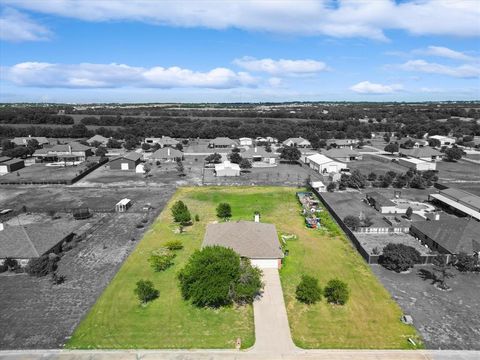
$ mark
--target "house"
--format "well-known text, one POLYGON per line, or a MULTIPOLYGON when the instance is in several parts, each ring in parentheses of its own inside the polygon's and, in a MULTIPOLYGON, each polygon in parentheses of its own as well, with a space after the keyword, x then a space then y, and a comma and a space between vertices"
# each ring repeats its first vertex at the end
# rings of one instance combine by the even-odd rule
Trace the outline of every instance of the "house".
POLYGON ((11 258, 17 260, 19 264, 23 267, 27 265, 30 259, 37 258, 45 254, 52 253, 60 253, 63 243, 71 240, 74 235, 74 228, 78 225, 72 226, 62 223, 62 225, 47 223, 35 223, 23 225, 16 225, 12 226, 0 223, 0 264, 7 258, 11 258))
POLYGON ((0 175, 10 173, 25 167, 25 165, 24 160, 15 158, 13 159, 8 160, 1 162, 0 163, 0 175))
POLYGON ((163 136, 160 138, 156 138, 152 137, 148 138, 145 138, 144 143, 151 145, 158 144, 161 148, 166 147, 174 147, 178 145, 179 143, 180 142, 168 136, 163 136))
POLYGON ((399 140, 398 143, 400 147, 400 148, 409 149, 417 149, 428 145, 428 141, 427 141, 423 139, 415 139, 410 137, 406 137, 399 140))
POLYGON ((255 140, 256 144, 258 145, 269 144, 273 144, 278 143, 278 139, 268 136, 266 137, 257 137, 255 140))
POLYGON ((440 146, 447 146, 455 144, 456 140, 456 139, 451 137, 439 135, 432 135, 434 136, 429 136, 429 139, 435 139, 439 141, 440 142, 440 146))
POLYGON ((311 142, 301 137, 297 137, 295 138, 289 138, 282 142, 284 143, 281 143, 285 146, 292 146, 302 148, 311 147, 311 142))
POLYGON ((27 146, 29 140, 36 140, 41 148, 42 147, 45 145, 48 145, 49 143, 48 139, 45 137, 35 137, 29 136, 27 137, 16 137, 12 139, 12 143, 16 144, 14 145, 17 146, 27 146))
POLYGON ((240 146, 252 146, 253 144, 253 140, 251 138, 245 137, 241 137, 243 138, 239 138, 240 146))
POLYGON ((405 149, 399 148, 399 156, 404 157, 416 158, 425 161, 439 161, 443 158, 444 154, 437 150, 433 148, 428 146, 418 148, 414 149, 405 149))
POLYGON ((372 206, 378 211, 383 214, 385 214, 401 212, 405 213, 407 211, 399 211, 395 203, 376 191, 366 193, 366 199, 368 203, 372 206))
POLYGON ((103 137, 105 136, 99 135, 98 134, 85 141, 91 146, 92 146, 96 143, 100 143, 100 145, 106 146, 109 141, 109 138, 103 137))
POLYGON ((333 160, 329 158, 324 155, 316 153, 318 154, 311 155, 306 157, 306 163, 309 164, 310 168, 322 174, 334 172, 339 172, 343 169, 347 169, 346 164, 333 160))
POLYGON ((240 176, 240 167, 238 164, 232 163, 229 161, 223 161, 225 162, 219 164, 215 164, 215 173, 217 177, 240 176))
POLYGON ((456 214, 460 216, 471 217, 480 221, 480 197, 460 189, 448 188, 439 191, 439 193, 429 195, 429 200, 436 205, 456 214))
POLYGON ((276 158, 279 156, 275 153, 271 152, 267 152, 264 147, 259 147, 255 146, 248 149, 244 152, 240 154, 242 157, 251 161, 254 163, 257 162, 261 162, 273 165, 276 161, 276 158))
POLYGON ((359 140, 355 139, 330 139, 326 141, 327 147, 342 148, 347 148, 351 149, 359 143, 359 140))
POLYGON ((284 255, 278 237, 275 225, 251 221, 231 221, 233 222, 215 223, 208 224, 202 246, 202 248, 216 245, 230 248, 237 252, 241 257, 250 259, 252 264, 260 268, 280 268, 284 255))
POLYGON ((362 154, 361 154, 355 150, 354 150, 347 148, 331 148, 331 149, 323 151, 321 153, 328 157, 339 161, 348 162, 358 160, 362 160, 363 158, 362 154))
POLYGON ((414 170, 421 171, 436 170, 436 162, 429 161, 425 161, 417 158, 410 158, 402 157, 398 159, 398 163, 403 166, 407 167, 414 170))
POLYGON ((136 171, 137 166, 140 164, 141 160, 141 154, 135 152, 131 152, 124 155, 115 158, 109 161, 109 165, 111 170, 119 170, 132 171, 136 171))
POLYGON ((181 161, 185 158, 183 152, 174 148, 169 147, 166 147, 159 149, 153 153, 149 158, 155 161, 181 161))
POLYGON ((461 218, 447 218, 442 220, 427 221, 429 220, 413 222, 410 229, 410 233, 417 238, 424 244, 428 246, 431 250, 444 254, 450 254, 455 255, 463 252, 470 255, 479 254, 480 250, 480 222, 471 219, 461 218))
POLYGON ((36 150, 33 156, 37 160, 43 162, 73 162, 73 163, 85 161, 88 156, 92 156, 93 154, 92 148, 84 145, 77 142, 69 142, 71 143, 55 145, 52 147, 40 149, 36 150))
POLYGON ((208 146, 211 148, 232 148, 237 146, 237 142, 227 137, 217 137, 209 142, 208 146))

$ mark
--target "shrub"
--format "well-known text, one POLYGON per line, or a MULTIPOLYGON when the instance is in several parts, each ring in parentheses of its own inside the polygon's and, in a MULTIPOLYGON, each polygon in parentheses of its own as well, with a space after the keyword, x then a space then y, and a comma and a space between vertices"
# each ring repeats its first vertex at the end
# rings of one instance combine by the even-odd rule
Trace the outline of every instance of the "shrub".
POLYGON ((238 303, 251 303, 263 285, 261 282, 261 271, 252 267, 250 261, 246 260, 240 260, 240 256, 231 249, 219 246, 211 246, 195 251, 192 255, 184 268, 180 271, 178 276, 182 295, 185 300, 190 300, 195 306, 202 307, 218 307, 228 305, 235 301, 238 303))
POLYGON ((328 192, 334 192, 336 187, 335 183, 333 182, 332 182, 328 184, 326 188, 328 192))
POLYGON ((347 215, 343 220, 344 224, 351 229, 354 229, 360 226, 361 224, 360 220, 358 217, 350 215, 347 215))
POLYGON ((14 259, 6 257, 4 261, 4 266, 6 266, 8 270, 10 270, 12 271, 16 269, 19 265, 18 266, 18 261, 14 259))
POLYGON ((474 256, 470 256, 463 252, 462 252, 457 255, 457 256, 455 260, 455 266, 459 271, 463 272, 467 272, 474 271, 477 265, 477 261, 474 256))
POLYGON ((39 277, 47 275, 54 272, 57 268, 57 263, 60 257, 56 256, 50 256, 47 254, 37 258, 31 259, 28 264, 25 270, 30 275, 39 277))
POLYGON ((8 271, 8 267, 6 265, 2 264, 1 266, 0 264, 0 273, 2 273, 8 271))
POLYGON ((339 305, 343 305, 348 301, 349 297, 349 290, 348 285, 344 282, 338 279, 331 279, 327 284, 324 290, 324 295, 329 303, 337 304, 339 305))
POLYGON ((173 260, 176 255, 172 251, 167 248, 160 248, 152 253, 148 260, 150 264, 154 271, 158 272, 163 271, 167 269, 173 265, 173 260))
POLYGON ((57 285, 64 283, 66 278, 65 277, 64 275, 59 275, 55 272, 53 272, 51 278, 52 284, 57 285))
POLYGON ((155 299, 159 297, 159 290, 155 289, 152 282, 148 280, 139 280, 136 284, 136 289, 135 287, 134 292, 141 304, 146 304, 146 303, 155 299))
POLYGON ((383 253, 379 259, 380 264, 386 268, 398 272, 405 271, 414 266, 414 264, 419 262, 421 256, 419 252, 414 248, 403 244, 399 244, 389 243, 383 249, 383 253))
POLYGON ((188 225, 191 221, 191 215, 189 211, 187 206, 181 201, 177 201, 172 207, 172 214, 174 221, 175 222, 179 224, 181 228, 186 225, 188 225))
POLYGON ((196 214, 195 217, 195 222, 199 222, 200 220, 200 218, 198 214, 196 214))
POLYGON ((217 217, 226 220, 232 216, 232 213, 230 204, 226 203, 221 203, 216 207, 217 217))
POLYGON ((170 240, 172 241, 168 241, 165 245, 166 248, 172 251, 177 250, 181 250, 183 247, 183 245, 181 241, 179 240, 170 240))
POLYGON ((318 284, 318 280, 311 276, 307 275, 303 275, 299 284, 296 289, 296 296, 297 300, 303 303, 308 304, 313 304, 321 300, 322 292, 318 284))

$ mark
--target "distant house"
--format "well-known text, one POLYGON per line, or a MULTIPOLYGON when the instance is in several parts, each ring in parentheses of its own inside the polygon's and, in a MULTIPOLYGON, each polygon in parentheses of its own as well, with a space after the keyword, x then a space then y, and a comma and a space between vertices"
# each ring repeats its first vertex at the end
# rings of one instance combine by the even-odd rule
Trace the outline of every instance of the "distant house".
POLYGON ((282 142, 284 143, 281 143, 285 146, 292 146, 302 148, 311 147, 311 142, 301 137, 296 137, 298 138, 289 138, 282 142))
POLYGON ((202 247, 203 248, 216 245, 231 248, 242 257, 250 259, 252 264, 260 268, 280 268, 284 255, 278 237, 275 225, 250 221, 233 221, 221 223, 209 224, 208 223, 202 247))
POLYGON ((184 157, 184 156, 183 152, 174 148, 169 147, 166 147, 159 149, 152 154, 150 158, 151 159, 155 161, 182 161, 184 157))
POLYGON ((124 155, 115 158, 109 161, 109 165, 111 170, 136 171, 137 166, 141 163, 141 154, 135 152, 131 152, 124 155))
POLYGON ((460 189, 450 188, 439 190, 439 193, 429 195, 429 200, 436 205, 441 207, 460 216, 472 217, 480 222, 480 197, 460 189))
POLYGON ((269 136, 267 137, 257 137, 255 140, 256 143, 261 145, 262 144, 267 144, 265 143, 271 144, 278 143, 278 139, 269 136))
POLYGON ((447 146, 455 144, 456 140, 456 139, 451 137, 439 135, 432 135, 434 136, 429 136, 429 139, 435 139, 439 141, 440 142, 440 146, 447 146))
POLYGON ((152 137, 148 138, 145 138, 144 142, 150 145, 159 144, 161 148, 166 147, 174 147, 178 145, 179 143, 180 142, 168 136, 163 136, 160 138, 156 138, 152 137))
POLYGON ((330 139, 326 141, 326 143, 328 147, 341 148, 347 148, 351 149, 359 143, 359 140, 355 139, 330 139))
POLYGON ((26 137, 16 137, 12 139, 12 143, 13 143, 17 146, 27 146, 29 140, 37 140, 38 143, 40 147, 45 146, 43 145, 48 145, 49 143, 48 139, 45 137, 35 137, 30 136, 26 137))
POLYGON ((240 154, 242 158, 245 158, 253 162, 262 162, 274 165, 278 156, 278 155, 272 152, 267 152, 264 147, 259 147, 255 146, 250 148, 244 152, 240 154))
POLYGON ((447 218, 442 220, 424 221, 413 222, 410 229, 411 234, 420 240, 431 249, 440 253, 456 255, 462 252, 466 253, 470 255, 479 254, 480 250, 480 222, 472 219, 460 218, 447 218))
POLYGON ((80 162, 85 161, 88 156, 92 156, 93 154, 92 148, 84 145, 77 142, 71 142, 67 144, 63 144, 55 145, 52 147, 40 149, 36 150, 33 155, 38 161, 45 162, 57 162, 61 161, 70 162, 80 162))
POLYGON ((0 163, 0 175, 10 173, 20 169, 24 168, 25 166, 24 160, 14 158, 16 159, 11 159, 1 162, 0 163))
POLYGON ((409 149, 417 149, 421 147, 428 146, 428 141, 423 139, 415 139, 410 137, 406 137, 399 140, 398 143, 400 147, 400 148, 409 149))
POLYGON ((331 149, 323 151, 321 152, 326 156, 332 158, 339 161, 348 162, 358 160, 362 160, 363 156, 357 151, 352 149, 346 148, 331 148, 331 149))
POLYGON ((414 149, 405 149, 399 148, 399 155, 402 157, 410 157, 419 159, 425 161, 439 161, 443 158, 444 154, 437 150, 433 148, 428 146, 418 148, 414 149))
POLYGON ((59 253, 63 243, 71 240, 74 235, 74 226, 69 227, 64 224, 60 226, 53 224, 36 223, 32 224, 9 226, 10 225, 0 224, 0 262, 2 265, 6 258, 12 258, 18 261, 22 267, 26 266, 30 259, 37 258, 45 254, 52 253, 59 253))
POLYGON ((109 141, 109 138, 107 138, 101 135, 94 135, 94 136, 87 140, 87 143, 92 146, 96 143, 100 143, 101 145, 106 146, 109 141))
POLYGON ((218 137, 210 141, 208 146, 211 148, 232 148, 236 146, 237 146, 237 142, 227 137, 218 137))
MULTIPOLYGON (((395 213, 399 212, 395 203, 388 199, 386 197, 379 193, 375 191, 371 192, 366 193, 366 199, 368 203, 372 206, 378 211, 383 214, 395 213)), ((406 213, 406 208, 405 211, 406 213)))
POLYGON ((240 138, 239 137, 240 146, 252 146, 253 144, 253 142, 252 138, 244 137, 240 138))
POLYGON ((417 158, 412 158, 402 157, 398 159, 398 163, 403 166, 407 167, 411 169, 419 171, 436 170, 436 162, 429 161, 425 161, 417 158))
POLYGON ((215 164, 215 173, 217 177, 223 177, 240 176, 240 174, 241 170, 239 165, 234 163, 232 163, 229 161, 223 161, 225 162, 219 164, 215 164))
POLYGON ((329 158, 324 155, 316 153, 318 154, 311 155, 306 157, 306 163, 309 164, 310 168, 322 174, 325 174, 335 172, 339 172, 343 169, 347 169, 347 165, 345 163, 339 162, 329 158))

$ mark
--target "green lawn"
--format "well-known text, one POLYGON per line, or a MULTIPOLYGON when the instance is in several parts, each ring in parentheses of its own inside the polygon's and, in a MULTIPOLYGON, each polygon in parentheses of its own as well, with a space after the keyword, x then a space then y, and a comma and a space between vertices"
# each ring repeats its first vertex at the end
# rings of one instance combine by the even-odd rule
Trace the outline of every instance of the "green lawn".
POLYGON ((243 219, 252 221, 255 210, 261 213, 261 221, 275 223, 279 232, 296 234, 299 238, 288 242, 290 253, 281 272, 281 278, 293 337, 296 345, 307 348, 408 348, 407 337, 417 338, 415 329, 399 322, 401 311, 358 254, 347 241, 335 223, 330 221, 332 232, 306 229, 299 213, 300 207, 295 197, 297 189, 276 187, 205 187, 180 189, 131 255, 73 335, 67 346, 71 348, 233 348, 236 337, 242 338, 243 348, 254 344, 253 313, 251 306, 218 310, 198 309, 183 301, 180 296, 176 274, 191 253, 201 245, 206 223, 215 220, 215 207, 220 202, 230 202, 233 212, 233 220, 243 219), (303 272, 316 276, 322 285, 335 276, 347 282, 351 289, 351 299, 345 307, 330 306, 323 301, 313 306, 302 305, 295 300, 294 291, 303 272), (186 247, 178 253, 173 267, 162 273, 154 273, 147 262, 148 254, 166 241, 180 237, 186 247), (169 208, 177 199, 182 199, 191 210, 192 214, 200 214, 201 221, 186 229, 185 234, 175 234, 169 208), (141 278, 152 280, 160 291, 160 297, 144 308, 140 307, 133 294, 134 283, 141 278))

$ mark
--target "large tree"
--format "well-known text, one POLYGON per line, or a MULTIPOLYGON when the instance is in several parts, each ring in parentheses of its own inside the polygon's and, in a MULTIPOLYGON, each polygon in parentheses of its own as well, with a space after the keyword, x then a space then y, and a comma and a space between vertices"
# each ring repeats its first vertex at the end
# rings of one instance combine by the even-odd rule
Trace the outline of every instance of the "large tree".
POLYGON ((396 143, 390 143, 385 146, 384 151, 389 152, 392 154, 399 151, 399 145, 396 143))
POLYGON ((445 156, 447 161, 456 161, 461 159, 463 155, 463 151, 459 148, 455 146, 445 150, 445 156))
POLYGON ((291 146, 286 146, 281 149, 280 159, 281 158, 288 161, 297 161, 299 160, 301 156, 301 152, 300 151, 297 147, 291 146))

